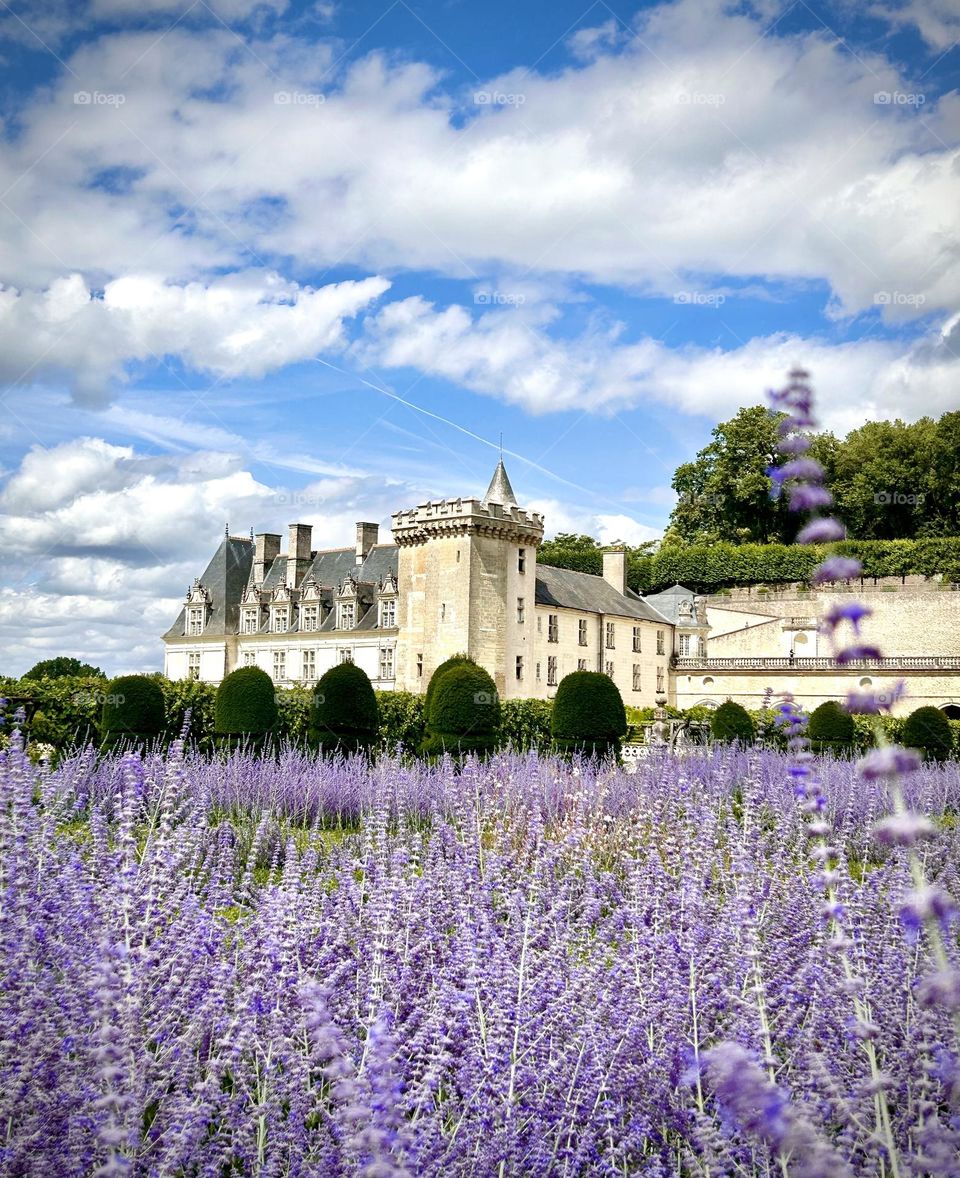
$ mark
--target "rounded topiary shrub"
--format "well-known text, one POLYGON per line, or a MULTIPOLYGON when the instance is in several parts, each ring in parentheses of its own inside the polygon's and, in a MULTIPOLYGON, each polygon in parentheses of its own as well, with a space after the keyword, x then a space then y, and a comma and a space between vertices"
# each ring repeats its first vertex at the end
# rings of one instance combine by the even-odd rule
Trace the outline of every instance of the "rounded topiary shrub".
POLYGON ((154 740, 162 733, 165 723, 164 696, 159 683, 155 678, 145 675, 129 675, 116 678, 107 685, 103 695, 100 729, 104 747, 109 748, 126 743, 142 743, 154 740))
POLYGON ((232 672, 225 677, 217 689, 214 712, 214 730, 221 745, 231 748, 246 743, 260 745, 276 725, 278 714, 274 684, 269 676, 261 668, 243 667, 232 672))
POLYGON ((497 747, 500 722, 500 702, 494 682, 488 672, 470 660, 462 657, 442 671, 439 667, 431 681, 432 690, 427 715, 427 725, 422 750, 426 755, 436 755, 445 752, 491 752, 497 747))
POLYGON ((754 724, 746 709, 734 701, 727 700, 714 711, 710 719, 711 733, 714 740, 723 743, 741 742, 745 745, 753 742, 755 735, 754 724))
POLYGON ((939 761, 946 760, 953 752, 953 735, 948 718, 939 708, 929 705, 918 708, 909 715, 904 724, 902 735, 902 743, 907 747, 916 749, 923 753, 925 759, 939 761))
POLYGON ((854 741, 854 721, 852 716, 839 702, 831 700, 818 705, 810 716, 807 733, 815 752, 830 752, 841 753, 852 748, 854 741))
POLYGON ((606 674, 588 671, 577 671, 564 676, 558 687, 551 718, 551 733, 556 750, 564 752, 578 752, 598 756, 619 755, 620 744, 627 731, 626 713, 621 695, 612 679, 606 674))
POLYGON ((365 672, 353 663, 342 663, 331 668, 318 680, 312 695, 308 732, 310 743, 324 752, 352 753, 369 748, 377 739, 379 727, 379 713, 377 701, 371 682, 365 672))
POLYGON ((438 665, 431 676, 427 686, 424 698, 424 714, 429 717, 433 697, 436 687, 446 671, 455 666, 465 664, 476 666, 475 661, 465 654, 455 654, 438 665))

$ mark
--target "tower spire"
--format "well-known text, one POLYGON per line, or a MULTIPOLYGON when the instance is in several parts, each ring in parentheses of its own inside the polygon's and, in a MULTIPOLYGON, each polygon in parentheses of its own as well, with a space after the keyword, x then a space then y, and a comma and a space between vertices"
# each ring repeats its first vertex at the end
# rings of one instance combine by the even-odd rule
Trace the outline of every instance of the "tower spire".
POLYGON ((486 504, 493 503, 508 507, 514 507, 518 505, 501 456, 482 502, 486 504))

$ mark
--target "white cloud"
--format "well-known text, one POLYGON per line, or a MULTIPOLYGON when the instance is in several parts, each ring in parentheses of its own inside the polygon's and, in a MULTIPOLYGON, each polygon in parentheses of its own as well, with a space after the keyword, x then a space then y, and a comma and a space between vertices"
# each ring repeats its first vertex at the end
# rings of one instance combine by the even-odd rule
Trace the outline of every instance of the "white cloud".
POLYGON ((871 14, 881 17, 897 28, 915 27, 927 44, 935 51, 946 51, 955 46, 960 36, 960 10, 954 0, 901 0, 900 4, 876 4, 869 7, 871 14))
POLYGON ((54 373, 66 373, 80 393, 92 399, 105 399, 112 382, 122 377, 128 362, 177 356, 194 369, 219 377, 258 376, 343 344, 345 319, 353 317, 390 287, 388 281, 376 277, 327 285, 316 290, 283 280, 273 272, 240 272, 205 283, 174 285, 153 276, 129 276, 110 281, 98 298, 78 273, 55 280, 45 292, 0 289, 0 377, 13 383, 54 373))

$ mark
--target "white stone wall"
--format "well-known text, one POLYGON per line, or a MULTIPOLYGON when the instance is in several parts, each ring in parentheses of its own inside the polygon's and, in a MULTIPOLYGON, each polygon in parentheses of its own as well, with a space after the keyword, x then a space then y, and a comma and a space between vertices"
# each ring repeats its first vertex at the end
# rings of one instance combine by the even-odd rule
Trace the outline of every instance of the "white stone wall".
POLYGON ((214 642, 185 642, 181 644, 166 644, 164 673, 170 680, 179 680, 189 678, 190 655, 200 654, 200 668, 198 677, 201 681, 219 684, 227 672, 227 643, 222 639, 214 642))

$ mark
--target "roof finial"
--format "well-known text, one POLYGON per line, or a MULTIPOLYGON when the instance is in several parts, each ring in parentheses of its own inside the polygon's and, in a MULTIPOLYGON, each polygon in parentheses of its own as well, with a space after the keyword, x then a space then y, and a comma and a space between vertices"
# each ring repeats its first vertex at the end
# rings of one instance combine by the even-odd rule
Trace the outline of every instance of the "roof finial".
POLYGON ((254 528, 252 525, 249 530, 249 533, 251 541, 255 539, 254 528))
POLYGON ((482 503, 495 503, 505 507, 517 507, 517 502, 504 466, 502 458, 501 457, 482 503))
POLYGON ((499 455, 502 462, 503 456, 503 434, 500 430, 499 441, 499 455))
POLYGON ((225 524, 225 529, 224 534, 225 538, 229 538, 229 524, 227 521, 225 524))

